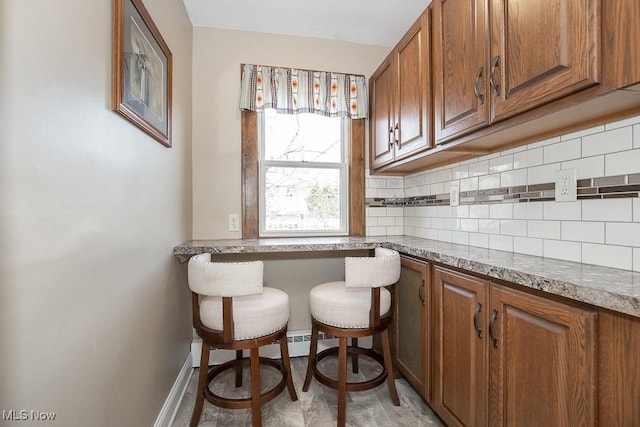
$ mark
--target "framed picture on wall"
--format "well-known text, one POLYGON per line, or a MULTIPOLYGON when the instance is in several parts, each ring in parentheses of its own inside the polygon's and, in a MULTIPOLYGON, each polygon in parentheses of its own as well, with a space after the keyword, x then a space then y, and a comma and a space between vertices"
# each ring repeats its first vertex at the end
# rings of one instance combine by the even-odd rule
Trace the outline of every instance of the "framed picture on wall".
POLYGON ((112 102, 112 108, 154 138, 166 146, 171 148, 172 58, 172 54, 141 0, 113 0, 114 9, 113 18, 112 102))

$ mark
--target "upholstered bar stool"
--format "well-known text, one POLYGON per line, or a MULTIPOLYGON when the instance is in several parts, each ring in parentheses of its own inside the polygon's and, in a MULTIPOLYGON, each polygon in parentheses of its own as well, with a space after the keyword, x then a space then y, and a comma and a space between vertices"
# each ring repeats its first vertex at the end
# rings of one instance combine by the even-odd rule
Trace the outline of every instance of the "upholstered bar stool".
POLYGON ((261 261, 230 263, 211 262, 211 254, 207 253, 191 257, 188 266, 188 280, 192 295, 193 324, 196 331, 203 341, 196 401, 191 420, 191 427, 198 424, 205 400, 219 407, 235 409, 252 408, 252 423, 254 427, 261 426, 261 405, 273 399, 287 387, 292 400, 297 400, 291 374, 286 334, 289 315, 288 295, 283 291, 263 286, 263 265, 261 261), (223 397, 212 392, 209 385, 217 376, 228 369, 235 369, 235 386, 242 386, 242 369, 245 359, 241 352, 246 349, 250 350, 249 364, 251 375, 251 397, 236 399, 223 397), (260 365, 269 365, 280 371, 282 378, 274 387, 261 393, 260 365), (210 350, 211 348, 236 350, 236 359, 208 369, 210 350), (259 357, 259 348, 279 340, 282 361, 259 357))
POLYGON ((395 406, 400 405, 394 380, 388 332, 387 328, 392 318, 391 293, 383 287, 395 284, 400 276, 400 258, 398 252, 382 248, 375 248, 375 257, 345 257, 345 281, 325 283, 314 287, 310 293, 310 308, 312 319, 312 330, 308 365, 303 390, 307 392, 313 376, 323 384, 338 390, 338 411, 337 422, 338 426, 344 426, 346 415, 346 392, 367 390, 375 387, 387 380, 390 396, 395 406), (353 373, 358 373, 358 355, 367 355, 382 364, 382 372, 374 378, 363 382, 347 382, 347 354, 351 355, 353 373), (338 380, 328 377, 319 370, 318 364, 323 358, 338 353, 338 380), (357 338, 381 334, 383 357, 373 350, 358 347, 357 338), (338 348, 329 348, 316 355, 319 331, 338 338, 339 344, 338 348), (347 347, 347 338, 351 338, 351 345, 347 347))

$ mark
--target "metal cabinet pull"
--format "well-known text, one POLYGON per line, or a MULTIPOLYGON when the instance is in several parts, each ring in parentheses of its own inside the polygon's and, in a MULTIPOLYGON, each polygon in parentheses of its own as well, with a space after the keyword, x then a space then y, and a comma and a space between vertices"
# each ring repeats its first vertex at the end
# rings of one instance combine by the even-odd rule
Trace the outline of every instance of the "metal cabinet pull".
POLYGON ((482 338, 482 330, 479 326, 478 321, 479 315, 481 311, 482 307, 482 304, 478 301, 475 311, 473 319, 474 328, 475 328, 478 338, 482 338))
POLYGON ((393 145, 393 143, 391 139, 391 136, 394 132, 393 127, 390 127, 389 133, 388 136, 388 143, 389 149, 391 149, 393 145))
POLYGON ((399 145, 399 128, 397 123, 395 124, 394 133, 394 137, 396 145, 399 145))
POLYGON ((495 77, 495 72, 497 67, 499 66, 500 58, 501 57, 497 56, 494 59, 489 79, 491 87, 494 89, 495 95, 495 96, 499 96, 500 94, 500 87, 497 83, 495 77))
POLYGON ((484 95, 480 94, 478 86, 480 78, 482 77, 484 68, 485 67, 481 66, 478 71, 474 84, 473 88, 475 95, 476 96, 481 106, 484 102, 484 95))
POLYGON ((499 338, 495 337, 494 330, 494 325, 498 315, 498 311, 494 309, 491 316, 489 326, 489 334, 495 348, 498 348, 498 339, 499 338))
POLYGON ((419 299, 420 299, 423 306, 425 305, 424 289, 425 285, 425 281, 423 280, 418 292, 419 299))

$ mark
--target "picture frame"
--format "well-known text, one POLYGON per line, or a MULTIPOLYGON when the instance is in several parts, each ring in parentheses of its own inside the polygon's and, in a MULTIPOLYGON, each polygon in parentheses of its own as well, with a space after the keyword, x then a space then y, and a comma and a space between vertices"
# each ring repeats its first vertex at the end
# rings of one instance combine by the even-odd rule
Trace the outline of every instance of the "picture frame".
POLYGON ((112 108, 165 146, 171 147, 172 61, 172 55, 170 50, 141 0, 113 0, 112 91, 112 108))

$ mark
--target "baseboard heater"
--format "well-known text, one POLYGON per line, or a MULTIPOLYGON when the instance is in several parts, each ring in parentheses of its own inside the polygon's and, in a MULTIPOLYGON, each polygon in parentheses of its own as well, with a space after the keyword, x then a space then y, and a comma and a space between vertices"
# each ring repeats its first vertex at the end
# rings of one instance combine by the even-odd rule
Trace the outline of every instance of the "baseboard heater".
MULTIPOLYGON (((288 346, 290 357, 307 356, 309 351, 311 335, 309 330, 289 331, 287 335, 288 346)), ((212 349, 210 353, 209 362, 210 365, 217 365, 235 358, 235 350, 230 350, 212 349)), ((199 367, 200 363, 200 357, 202 346, 202 340, 199 338, 194 338, 191 344, 192 366, 199 367)), ((338 345, 338 339, 330 335, 326 334, 320 333, 318 343, 318 352, 330 347, 334 347, 338 345)), ((280 358, 280 350, 278 342, 260 348, 260 357, 280 358)), ((372 344, 371 337, 358 338, 358 346, 364 348, 371 348, 372 344)), ((245 356, 248 356, 248 350, 245 350, 245 356)))

